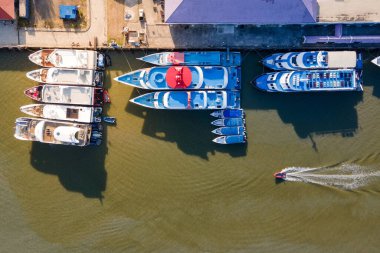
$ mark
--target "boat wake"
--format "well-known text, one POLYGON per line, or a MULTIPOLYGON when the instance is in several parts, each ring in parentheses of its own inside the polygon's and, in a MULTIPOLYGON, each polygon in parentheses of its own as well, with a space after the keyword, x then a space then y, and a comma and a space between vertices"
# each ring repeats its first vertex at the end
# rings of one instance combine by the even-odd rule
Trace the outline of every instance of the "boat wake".
POLYGON ((285 181, 312 183, 325 186, 331 186, 347 190, 352 190, 360 188, 368 184, 376 179, 376 177, 380 177, 380 171, 374 171, 367 167, 351 164, 342 164, 342 165, 327 167, 310 168, 296 167, 290 167, 286 168, 280 171, 286 173, 285 181))

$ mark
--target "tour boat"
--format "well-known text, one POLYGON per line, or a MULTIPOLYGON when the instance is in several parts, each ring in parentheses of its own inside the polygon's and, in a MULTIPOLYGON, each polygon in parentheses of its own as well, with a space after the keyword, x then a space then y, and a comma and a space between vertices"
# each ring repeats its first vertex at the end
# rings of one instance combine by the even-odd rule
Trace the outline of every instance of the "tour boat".
POLYGON ((221 89, 228 90, 236 89, 240 89, 240 68, 236 67, 210 66, 167 66, 165 67, 156 67, 141 69, 116 77, 114 80, 118 81, 124 84, 143 89, 160 90, 169 90, 173 89, 184 90, 221 89))
POLYGON ((252 82, 255 87, 261 90, 269 92, 321 92, 344 91, 362 91, 363 89, 362 85, 361 72, 353 69, 342 69, 340 70, 319 70, 297 71, 288 71, 268 73, 262 75, 252 82))
POLYGON ((21 117, 23 118, 16 118, 15 137, 20 140, 37 141, 44 143, 56 144, 80 146, 95 145, 100 145, 102 140, 102 134, 101 132, 102 128, 100 124, 85 124, 59 121, 42 119, 21 117))
POLYGON ((371 62, 376 65, 380 67, 380 56, 379 56, 375 58, 371 61, 371 62))
POLYGON ((239 135, 244 134, 246 130, 244 126, 232 126, 230 127, 220 127, 213 130, 212 129, 212 133, 216 134, 217 135, 239 135))
POLYGON ((227 109, 225 110, 220 110, 212 112, 210 115, 217 118, 243 118, 244 116, 244 110, 242 109, 227 109))
POLYGON ((220 144, 239 144, 246 143, 246 135, 244 134, 240 134, 242 135, 236 135, 220 136, 213 139, 213 142, 220 144))
POLYGON ((281 172, 277 172, 272 175, 277 179, 285 179, 286 178, 286 174, 287 173, 283 172, 279 171, 281 172))
POLYGON ((101 122, 102 107, 100 107, 71 106, 71 105, 46 104, 31 104, 20 107, 20 110, 25 113, 32 116, 37 117, 48 119, 70 121, 88 123, 101 122))
POLYGON ((139 105, 150 108, 159 109, 186 110, 196 110, 215 109, 236 108, 240 108, 240 93, 232 91, 161 91, 159 92, 154 92, 145 94, 130 100, 132 102, 139 105))
POLYGON ((211 122, 212 125, 222 127, 229 127, 244 126, 245 124, 245 119, 241 118, 220 118, 222 119, 218 119, 211 122))
POLYGON ((279 53, 273 54, 264 58, 262 62, 265 66, 274 70, 296 70, 319 69, 337 69, 356 68, 357 66, 361 66, 361 56, 354 51, 312 51, 308 52, 295 52, 279 53))
POLYGON ((92 106, 102 106, 104 102, 104 96, 102 88, 89 87, 81 86, 74 86, 52 85, 47 84, 43 85, 35 86, 24 91, 25 95, 29 97, 34 100, 45 103, 58 104, 83 105, 92 106))
POLYGON ((90 69, 105 69, 105 55, 96 51, 90 50, 64 49, 43 49, 33 53, 29 55, 29 59, 34 63, 43 67, 71 68, 90 69))
POLYGON ((29 79, 42 83, 57 84, 73 85, 96 86, 103 86, 103 72, 101 71, 81 69, 76 69, 54 68, 43 68, 28 72, 26 75, 29 79))
POLYGON ((156 53, 145 56, 137 59, 156 65, 166 66, 175 65, 187 65, 210 66, 241 66, 241 57, 240 52, 236 52, 206 51, 186 51, 184 52, 164 52, 156 53))

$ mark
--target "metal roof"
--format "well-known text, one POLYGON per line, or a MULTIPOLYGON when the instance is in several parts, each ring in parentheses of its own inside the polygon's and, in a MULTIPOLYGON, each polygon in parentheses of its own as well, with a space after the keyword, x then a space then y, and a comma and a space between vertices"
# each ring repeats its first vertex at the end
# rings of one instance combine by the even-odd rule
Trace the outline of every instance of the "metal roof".
POLYGON ((165 0, 165 19, 166 23, 191 24, 290 24, 315 23, 317 15, 318 5, 316 0, 205 0, 165 0))

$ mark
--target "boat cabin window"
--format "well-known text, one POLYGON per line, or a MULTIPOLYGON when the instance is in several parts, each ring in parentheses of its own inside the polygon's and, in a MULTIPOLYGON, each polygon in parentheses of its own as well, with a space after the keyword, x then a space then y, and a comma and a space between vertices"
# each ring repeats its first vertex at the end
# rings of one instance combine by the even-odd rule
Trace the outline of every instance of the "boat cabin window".
POLYGON ((79 114, 79 110, 78 109, 74 109, 68 108, 66 114, 66 116, 67 118, 78 119, 79 114))

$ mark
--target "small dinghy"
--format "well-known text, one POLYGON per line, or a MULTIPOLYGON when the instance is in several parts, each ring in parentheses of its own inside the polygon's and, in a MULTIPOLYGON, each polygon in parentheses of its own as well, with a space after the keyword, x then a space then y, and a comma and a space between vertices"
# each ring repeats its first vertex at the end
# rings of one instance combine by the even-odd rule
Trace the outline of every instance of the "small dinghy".
POLYGON ((371 62, 376 65, 380 67, 380 56, 379 56, 375 58, 371 61, 371 62))
POLYGON ((244 126, 245 122, 245 119, 239 118, 227 118, 223 119, 219 119, 215 120, 210 124, 221 127, 227 127, 240 126, 244 126))
POLYGON ((102 117, 103 121, 110 124, 116 124, 116 118, 115 117, 111 117, 106 116, 102 117))
POLYGON ((224 110, 220 110, 212 112, 210 115, 217 118, 243 118, 245 114, 243 109, 228 109, 224 110))
POLYGON ((213 130, 212 133, 219 135, 240 135, 245 134, 245 127, 243 126, 235 126, 233 127, 221 127, 213 130))
POLYGON ((213 138, 213 142, 220 144, 239 144, 246 143, 246 135, 244 134, 240 135, 234 135, 224 136, 220 136, 214 139, 213 138))
POLYGON ((286 178, 286 174, 287 173, 283 172, 279 171, 281 172, 277 172, 272 175, 277 179, 281 179, 284 180, 286 178))

